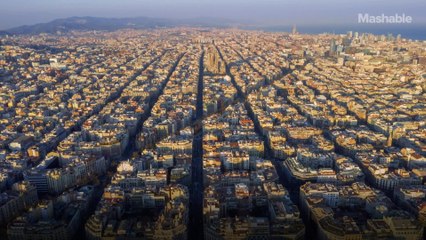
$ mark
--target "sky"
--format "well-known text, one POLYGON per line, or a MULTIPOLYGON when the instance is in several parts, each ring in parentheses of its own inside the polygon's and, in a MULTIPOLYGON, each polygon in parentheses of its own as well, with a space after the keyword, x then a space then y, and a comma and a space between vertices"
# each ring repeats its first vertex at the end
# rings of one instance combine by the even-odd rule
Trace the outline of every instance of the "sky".
POLYGON ((247 21, 258 24, 269 25, 291 25, 295 24, 304 25, 356 24, 358 19, 358 13, 367 13, 371 15, 378 15, 383 13, 387 15, 402 14, 410 15, 413 19, 413 23, 426 24, 426 0, 292 0, 0 0, 0 29, 7 29, 13 27, 51 21, 55 19, 77 16, 112 17, 135 17, 140 16, 170 18, 181 18, 214 17, 242 21, 247 21))

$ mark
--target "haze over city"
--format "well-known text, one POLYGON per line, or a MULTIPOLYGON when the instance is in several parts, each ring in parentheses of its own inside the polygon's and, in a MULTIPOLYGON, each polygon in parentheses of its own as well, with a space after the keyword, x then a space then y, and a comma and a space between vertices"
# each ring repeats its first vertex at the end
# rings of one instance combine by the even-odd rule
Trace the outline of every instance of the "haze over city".
POLYGON ((76 16, 117 17, 135 17, 144 16, 160 18, 188 18, 209 17, 230 19, 258 25, 326 25, 355 24, 357 14, 366 12, 372 14, 387 14, 404 13, 413 17, 416 24, 426 24, 426 16, 423 12, 426 8, 426 1, 420 0, 408 0, 404 1, 392 0, 320 0, 316 1, 304 0, 265 0, 261 1, 253 0, 136 0, 72 0, 39 0, 35 1, 22 0, 2 1, 0 5, 0 30, 18 26, 51 21, 55 19, 76 16))

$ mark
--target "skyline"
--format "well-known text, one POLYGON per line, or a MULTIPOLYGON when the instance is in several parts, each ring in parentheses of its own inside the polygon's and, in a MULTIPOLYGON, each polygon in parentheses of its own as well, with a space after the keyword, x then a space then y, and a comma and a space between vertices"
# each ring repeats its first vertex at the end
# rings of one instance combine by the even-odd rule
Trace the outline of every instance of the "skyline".
POLYGON ((0 6, 0 240, 67 239, 96 240, 313 240, 384 239, 413 240, 426 239, 426 14, 426 0, 254 0, 21 0, 9 1, 3 0, 0 6))
MULTIPOLYGON (((422 12, 426 7, 426 1, 412 0, 403 2, 378 0, 374 1, 361 0, 356 2, 329 0, 322 0, 312 3, 305 0, 298 1, 292 0, 282 1, 270 0, 259 2, 252 0, 245 1, 237 0, 225 1, 221 0, 217 1, 205 0, 201 1, 189 0, 172 1, 168 0, 158 2, 151 0, 136 1, 126 0, 118 2, 111 0, 93 0, 89 2, 80 0, 72 1, 61 0, 57 1, 45 0, 29 3, 23 0, 0 3, 0 29, 4 30, 15 27, 47 22, 57 19, 79 16, 103 17, 114 18, 137 17, 143 16, 155 18, 185 19, 198 18, 217 18, 233 20, 242 23, 260 26, 285 26, 296 24, 302 26, 336 26, 340 25, 351 26, 357 26, 357 13, 368 13, 372 15, 385 14, 389 15, 398 14, 405 14, 413 17, 413 25, 426 25, 426 18, 422 12), (209 13, 204 13, 207 8, 209 13)), ((396 23, 395 28, 402 27, 396 23)))

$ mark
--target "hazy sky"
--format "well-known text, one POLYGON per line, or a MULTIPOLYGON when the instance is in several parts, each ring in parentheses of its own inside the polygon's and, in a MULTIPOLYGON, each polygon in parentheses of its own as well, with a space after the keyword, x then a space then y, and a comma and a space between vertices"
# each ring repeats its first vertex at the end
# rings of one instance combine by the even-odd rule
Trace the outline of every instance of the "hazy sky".
POLYGON ((413 17, 414 23, 426 23, 426 0, 0 0, 0 29, 5 29, 26 24, 31 24, 50 21, 54 19, 75 16, 129 17, 143 16, 177 18, 210 17, 216 17, 240 20, 250 20, 258 23, 271 25, 312 24, 356 24, 358 13, 368 13, 373 15, 386 14, 404 13, 413 17))

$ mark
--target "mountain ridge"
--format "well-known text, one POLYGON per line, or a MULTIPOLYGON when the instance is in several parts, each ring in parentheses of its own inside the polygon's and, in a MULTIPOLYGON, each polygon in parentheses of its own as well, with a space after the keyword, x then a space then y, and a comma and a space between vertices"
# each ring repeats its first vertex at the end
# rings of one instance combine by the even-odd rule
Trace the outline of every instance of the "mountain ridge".
POLYGON ((141 29, 146 29, 164 27, 177 27, 181 26, 204 27, 232 27, 241 24, 233 20, 219 18, 205 17, 182 19, 156 18, 148 17, 113 18, 99 17, 95 17, 85 16, 83 17, 73 17, 57 19, 44 23, 40 23, 32 25, 25 25, 4 30, 0 30, 0 34, 13 34, 18 35, 29 34, 52 33, 62 32, 64 33, 77 30, 88 31, 92 30, 107 31, 113 31, 126 28, 141 29))

